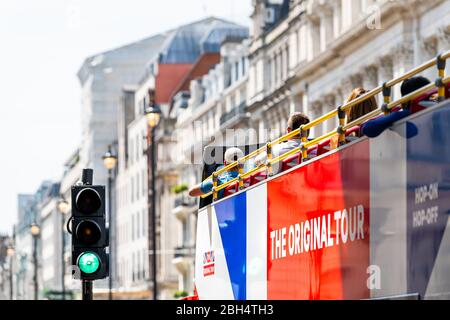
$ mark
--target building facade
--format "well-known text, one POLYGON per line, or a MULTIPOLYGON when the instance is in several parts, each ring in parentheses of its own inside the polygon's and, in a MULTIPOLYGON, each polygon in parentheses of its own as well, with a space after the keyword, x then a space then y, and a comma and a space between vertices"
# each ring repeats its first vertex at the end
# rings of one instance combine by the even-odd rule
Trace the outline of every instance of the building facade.
POLYGON ((42 282, 39 284, 44 297, 49 292, 62 292, 62 274, 64 266, 61 262, 62 258, 62 236, 63 228, 62 215, 58 209, 58 205, 60 190, 60 183, 52 183, 48 191, 37 206, 39 214, 39 225, 41 230, 40 235, 40 257, 39 262, 42 282))
MULTIPOLYGON (((339 1, 311 0, 284 1, 289 8, 288 13, 280 16, 280 20, 266 26, 264 18, 271 9, 271 1, 263 1, 255 0, 252 18, 254 23, 254 33, 250 50, 249 108, 258 123, 258 129, 277 128, 270 138, 284 133, 288 113, 295 111, 302 111, 311 117, 315 118, 343 104, 354 88, 361 87, 370 90, 416 66, 425 61, 437 56, 438 52, 449 48, 449 24, 450 2, 441 0, 431 1, 402 0, 398 1, 377 0, 343 0, 339 1)), ((337 127, 337 119, 332 119, 312 130, 310 135, 316 137, 337 127)), ((400 96, 399 85, 393 89, 393 99, 400 96)), ((424 74, 434 80, 438 73, 429 72, 424 74)))
MULTIPOLYGON (((205 146, 223 146, 244 145, 249 136, 247 130, 249 126, 250 115, 246 112, 247 100, 248 58, 248 40, 244 37, 227 37, 222 41, 220 51, 220 62, 211 68, 208 73, 201 77, 194 79, 190 82, 190 91, 181 93, 174 98, 174 113, 176 118, 174 134, 176 138, 175 155, 172 159, 179 174, 179 181, 181 185, 191 186, 197 183, 202 171, 202 154, 205 146)), ((192 293, 194 276, 194 263, 196 231, 196 215, 198 207, 198 202, 190 198, 185 191, 177 194, 172 211, 173 215, 178 218, 178 244, 177 251, 172 261, 179 274, 179 288, 184 291, 192 293)))
MULTIPOLYGON (((33 255, 36 249, 38 261, 37 265, 38 283, 42 283, 42 274, 40 261, 42 256, 41 243, 39 237, 36 243, 36 247, 34 247, 33 238, 30 229, 32 223, 40 224, 39 204, 44 200, 52 185, 51 181, 44 181, 34 194, 18 194, 18 219, 14 229, 14 243, 15 251, 13 259, 13 268, 14 274, 13 278, 14 284, 14 299, 21 300, 29 300, 34 299, 34 273, 35 265, 33 255)), ((42 297, 42 285, 38 289, 39 297, 42 297)))
MULTIPOLYGON (((80 296, 81 292, 80 281, 73 278, 71 270, 72 259, 71 254, 71 236, 66 229, 68 220, 71 215, 71 187, 80 181, 83 168, 80 161, 80 150, 78 147, 64 163, 64 171, 60 183, 59 195, 61 200, 64 199, 68 204, 67 212, 64 214, 60 212, 61 218, 61 222, 55 221, 56 225, 61 225, 62 222, 64 226, 63 232, 65 237, 64 246, 64 281, 65 292, 67 293, 66 298, 80 296), (72 295, 68 294, 75 293, 72 295)), ((58 240, 62 245, 62 238, 58 240)))
POLYGON ((215 65, 220 43, 227 35, 240 35, 246 32, 245 28, 223 20, 214 18, 207 18, 164 33, 167 37, 156 56, 150 60, 141 80, 135 84, 130 83, 122 87, 122 98, 119 110, 118 129, 118 147, 119 161, 116 185, 117 191, 117 207, 118 259, 119 281, 118 291, 124 296, 147 298, 151 296, 152 258, 156 252, 157 261, 158 299, 172 299, 179 288, 178 275, 172 261, 180 252, 178 243, 176 218, 172 213, 175 197, 172 191, 178 180, 178 175, 171 157, 176 138, 172 135, 175 119, 172 115, 172 97, 186 89, 190 79, 202 75, 208 71, 208 66, 215 65), (151 177, 148 170, 152 160, 146 151, 150 148, 150 133, 144 113, 147 106, 153 102, 163 111, 161 121, 155 133, 155 146, 157 158, 157 171, 155 177, 151 177), (153 227, 149 218, 151 206, 151 192, 148 188, 149 179, 155 179, 156 189, 156 221, 157 245, 154 253, 150 235, 153 227))
POLYGON ((11 294, 11 279, 10 275, 11 269, 11 261, 12 257, 8 256, 8 249, 12 244, 12 238, 6 235, 0 235, 0 300, 9 299, 11 294))

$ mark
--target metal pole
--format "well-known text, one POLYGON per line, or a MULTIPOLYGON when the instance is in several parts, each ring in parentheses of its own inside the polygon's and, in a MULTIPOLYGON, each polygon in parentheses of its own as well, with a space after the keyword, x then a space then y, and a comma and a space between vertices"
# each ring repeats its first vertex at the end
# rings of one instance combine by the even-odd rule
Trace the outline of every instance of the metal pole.
POLYGON ((61 249, 61 274, 62 294, 62 300, 65 300, 65 261, 64 257, 65 249, 65 236, 64 232, 65 224, 64 214, 62 212, 61 214, 61 233, 62 239, 61 237, 62 242, 61 243, 62 248, 61 249))
POLYGON ((157 254, 156 231, 156 194, 155 181, 156 163, 155 140, 155 128, 152 128, 151 135, 151 151, 152 155, 151 174, 151 187, 152 193, 151 191, 152 203, 152 221, 153 229, 152 227, 153 257, 153 299, 157 301, 157 254))
POLYGON ((10 282, 10 300, 13 300, 13 258, 14 257, 10 256, 10 268, 9 272, 10 282))
POLYGON ((85 185, 92 185, 93 183, 93 169, 85 168, 87 169, 83 169, 82 174, 82 183, 85 185))
POLYGON ((38 270, 37 251, 37 236, 33 236, 33 253, 34 271, 34 300, 38 300, 38 270))
POLYGON ((93 281, 91 280, 82 280, 82 300, 93 300, 93 281))
POLYGON ((155 150, 155 129, 148 126, 147 143, 147 160, 148 202, 149 212, 148 227, 149 250, 153 253, 149 255, 149 268, 152 267, 152 282, 153 300, 157 300, 157 267, 156 244, 156 208, 155 173, 156 169, 155 150))
POLYGON ((109 263, 109 300, 113 300, 112 293, 112 258, 113 260, 112 253, 112 239, 111 235, 112 231, 112 190, 111 192, 112 184, 112 170, 108 168, 108 213, 109 237, 110 241, 109 246, 109 256, 110 254, 109 263))

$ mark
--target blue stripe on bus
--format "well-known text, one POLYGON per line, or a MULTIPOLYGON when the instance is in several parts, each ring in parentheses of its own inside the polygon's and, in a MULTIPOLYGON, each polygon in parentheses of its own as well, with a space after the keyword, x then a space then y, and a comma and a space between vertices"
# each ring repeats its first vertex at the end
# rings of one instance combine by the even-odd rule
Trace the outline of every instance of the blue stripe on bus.
POLYGON ((241 194, 230 198, 215 205, 216 214, 227 264, 234 297, 234 299, 241 300, 246 299, 246 212, 246 193, 241 194))

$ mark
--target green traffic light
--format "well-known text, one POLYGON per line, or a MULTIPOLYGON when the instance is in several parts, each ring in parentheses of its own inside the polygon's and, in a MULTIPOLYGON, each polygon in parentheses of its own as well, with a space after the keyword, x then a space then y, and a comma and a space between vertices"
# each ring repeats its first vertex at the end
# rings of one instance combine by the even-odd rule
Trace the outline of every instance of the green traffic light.
POLYGON ((100 263, 99 258, 95 253, 91 252, 84 252, 79 256, 78 261, 78 266, 82 272, 86 273, 87 274, 91 274, 97 271, 99 267, 100 263))

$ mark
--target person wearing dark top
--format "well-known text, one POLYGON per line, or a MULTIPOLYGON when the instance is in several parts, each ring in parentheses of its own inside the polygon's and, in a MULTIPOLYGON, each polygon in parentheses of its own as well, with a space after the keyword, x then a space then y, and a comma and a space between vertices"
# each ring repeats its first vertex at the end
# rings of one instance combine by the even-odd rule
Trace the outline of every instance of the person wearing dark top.
MULTIPOLYGON (((402 105, 402 111, 393 112, 388 115, 379 117, 368 121, 362 125, 361 130, 362 134, 372 138, 379 136, 383 132, 388 128, 395 122, 408 116, 412 114, 411 107, 411 101, 402 105)), ((408 79, 403 82, 401 86, 401 93, 403 97, 431 83, 427 78, 421 76, 417 76, 408 79)), ((431 106, 435 104, 433 96, 427 101, 420 102, 423 107, 427 107, 431 106)), ((411 133, 413 132, 409 130, 411 133)))

